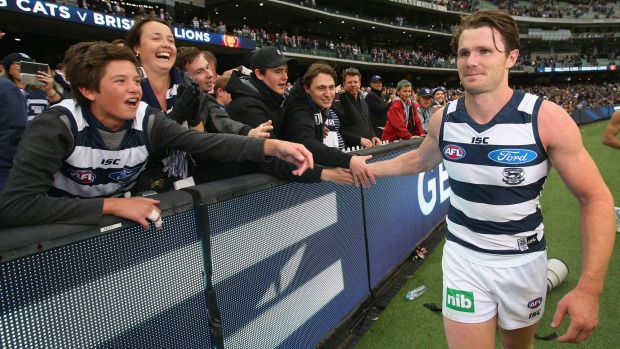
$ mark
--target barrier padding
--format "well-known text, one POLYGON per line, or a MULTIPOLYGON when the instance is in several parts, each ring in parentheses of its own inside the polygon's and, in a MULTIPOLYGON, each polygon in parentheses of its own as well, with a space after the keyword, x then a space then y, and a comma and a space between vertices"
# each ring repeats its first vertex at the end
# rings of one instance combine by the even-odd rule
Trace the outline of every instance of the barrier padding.
MULTIPOLYGON (((0 334, 1 348, 211 348, 205 309, 202 253, 196 225, 196 215, 191 196, 183 192, 173 192, 154 196, 160 199, 164 222, 161 230, 144 231, 140 225, 113 217, 106 217, 104 224, 100 227, 57 225, 2 230, 3 241, 12 241, 12 247, 18 250, 28 249, 41 236, 47 237, 41 252, 6 261, 0 264, 2 291, 0 298, 1 322, 0 334), (103 232, 100 228, 118 224, 122 227, 103 232), (32 236, 14 237, 18 232, 27 233, 34 232, 32 236), (61 241, 71 243, 55 247, 61 241)), ((12 255, 3 245, 3 252, 12 255)))
MULTIPOLYGON (((449 185, 442 165, 434 169, 418 175, 397 177, 386 177, 378 179, 379 185, 364 189, 364 200, 368 241, 370 280, 371 288, 373 288, 408 256, 425 237, 444 217, 447 211, 449 202, 449 185)), ((405 152, 395 154, 377 158, 376 161, 390 159, 405 152)))
POLYGON ((325 182, 318 184, 287 183, 268 190, 259 191, 208 206, 213 282, 221 314, 225 348, 311 348, 369 292, 368 286, 360 192, 359 188, 325 182))

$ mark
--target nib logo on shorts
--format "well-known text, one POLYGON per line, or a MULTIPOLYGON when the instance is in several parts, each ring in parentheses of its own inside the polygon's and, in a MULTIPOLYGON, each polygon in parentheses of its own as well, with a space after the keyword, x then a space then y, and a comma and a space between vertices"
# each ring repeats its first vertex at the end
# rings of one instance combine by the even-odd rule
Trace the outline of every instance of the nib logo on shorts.
POLYGON ((465 291, 450 289, 452 288, 447 288, 446 297, 446 306, 451 309, 458 311, 472 313, 474 312, 474 297, 473 292, 469 292, 465 291))

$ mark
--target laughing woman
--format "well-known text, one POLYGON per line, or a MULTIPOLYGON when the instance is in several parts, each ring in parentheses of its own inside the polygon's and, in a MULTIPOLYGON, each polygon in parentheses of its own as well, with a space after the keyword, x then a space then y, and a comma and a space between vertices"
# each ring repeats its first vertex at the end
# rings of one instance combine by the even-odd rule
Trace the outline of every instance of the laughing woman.
MULTIPOLYGON (((143 92, 142 100, 150 106, 161 110, 167 113, 169 117, 181 124, 186 120, 189 127, 201 131, 205 131, 198 115, 198 91, 197 87, 185 84, 181 73, 174 65, 177 53, 174 36, 171 27, 165 22, 157 18, 144 18, 137 21, 126 36, 125 43, 135 54, 141 65, 142 79, 141 84, 143 92)), ((139 182, 139 187, 143 190, 154 190, 159 191, 172 189, 172 182, 189 177, 186 155, 170 150, 167 158, 164 153, 154 157, 149 163, 147 174, 148 179, 139 182), (162 158, 166 164, 165 168, 161 163, 162 158), (161 173, 162 167, 166 174, 161 173)))

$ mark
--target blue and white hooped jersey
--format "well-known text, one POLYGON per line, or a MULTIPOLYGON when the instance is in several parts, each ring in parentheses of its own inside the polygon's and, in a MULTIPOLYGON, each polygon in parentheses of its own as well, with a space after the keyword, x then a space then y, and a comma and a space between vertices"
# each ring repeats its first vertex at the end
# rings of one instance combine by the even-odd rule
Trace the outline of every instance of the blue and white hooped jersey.
POLYGON ((127 124, 123 138, 117 149, 111 149, 107 147, 97 127, 96 122, 89 112, 76 105, 73 100, 65 100, 51 108, 61 110, 69 119, 74 140, 74 147, 72 151, 64 160, 60 169, 54 176, 54 182, 48 194, 51 196, 78 197, 84 198, 111 197, 122 195, 134 186, 140 173, 145 167, 150 149, 146 127, 151 109, 146 103, 140 102, 136 118, 127 124))
POLYGON ((523 261, 532 257, 525 254, 546 250, 539 199, 550 168, 546 152, 540 138, 537 127, 537 119, 542 100, 533 95, 515 91, 510 100, 489 123, 481 125, 472 120, 465 109, 464 98, 452 102, 445 108, 439 138, 439 144, 445 166, 449 175, 450 186, 452 191, 447 219, 447 239, 463 247, 480 253, 478 257, 488 254, 510 256, 514 259, 519 254, 524 255, 523 261))
POLYGON ((28 114, 28 122, 30 122, 35 116, 44 111, 48 109, 50 105, 46 92, 40 89, 28 89, 29 91, 21 89, 23 93, 26 98, 28 114))

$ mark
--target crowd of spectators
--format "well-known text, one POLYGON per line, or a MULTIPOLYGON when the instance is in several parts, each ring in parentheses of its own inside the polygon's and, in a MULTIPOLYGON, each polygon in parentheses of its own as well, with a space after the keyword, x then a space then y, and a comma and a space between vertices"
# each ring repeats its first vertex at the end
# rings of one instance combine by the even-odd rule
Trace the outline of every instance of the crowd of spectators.
MULTIPOLYGON (((430 67, 438 67, 455 68, 456 58, 449 50, 439 50, 421 47, 377 46, 364 47, 359 43, 349 40, 337 41, 327 38, 311 38, 299 35, 290 35, 285 31, 278 33, 271 33, 261 28, 251 28, 246 25, 230 28, 221 21, 194 17, 186 23, 175 21, 173 16, 162 8, 157 8, 147 5, 134 5, 126 2, 124 6, 136 6, 128 12, 118 1, 106 0, 78 0, 78 6, 96 11, 123 16, 148 17, 158 17, 172 25, 194 28, 200 30, 223 34, 227 33, 256 41, 258 46, 273 45, 282 49, 317 55, 327 54, 338 58, 383 63, 430 67)), ((514 15, 538 17, 560 17, 570 15, 568 9, 557 9, 556 0, 548 3, 536 0, 526 7, 515 0, 492 0, 499 7, 507 10, 514 15)), ((519 69, 524 66, 543 67, 581 66, 598 66, 599 64, 594 55, 555 55, 551 57, 529 57, 523 53, 514 68, 519 69)), ((610 1, 602 0, 592 3, 577 0, 569 1, 579 13, 592 9, 611 16, 614 12, 610 1)), ((449 9, 470 12, 479 8, 479 1, 464 0, 448 1, 427 0, 430 2, 445 6, 449 9)), ((456 26, 439 21, 428 24, 429 28, 439 31, 452 32, 456 26)), ((401 14, 397 14, 389 23, 399 25, 410 25, 409 20, 401 14)), ((310 7, 334 11, 313 0, 303 0, 301 4, 310 7)), ((615 58, 618 53, 615 49, 605 54, 611 65, 615 64, 615 58)))
MULTIPOLYGON (((522 85, 512 86, 514 89, 533 94, 553 102, 559 105, 568 111, 579 110, 615 105, 620 105, 620 80, 602 83, 583 82, 546 85, 537 84, 533 85, 522 85)), ((385 85, 394 85, 395 81, 386 81, 382 94, 386 99, 395 93, 395 87, 385 85)), ((454 88, 449 88, 445 90, 445 95, 448 101, 453 100, 462 90, 454 88)), ((416 82, 413 90, 415 92, 429 86, 423 82, 416 82)), ((367 91, 369 87, 362 87, 362 91, 367 91)))
MULTIPOLYGON (((250 29, 246 26, 236 27, 231 30, 221 21, 195 16, 191 18, 180 18, 162 8, 149 5, 125 3, 121 6, 121 1, 105 0, 77 0, 78 6, 92 10, 121 16, 136 17, 158 17, 173 25, 181 27, 188 27, 221 34, 230 33, 239 36, 252 38, 261 34, 259 30, 250 29)), ((570 7, 558 7, 557 1, 546 2, 541 0, 535 0, 530 3, 526 3, 515 0, 491 0, 498 8, 504 9, 515 16, 521 16, 551 18, 581 18, 585 13, 594 12, 594 18, 610 18, 615 15, 615 7, 611 4, 616 4, 618 0, 600 0, 592 2, 576 0, 568 1, 571 5, 570 7)), ((383 22, 393 25, 421 28, 436 31, 451 33, 454 28, 455 24, 445 24, 441 21, 434 23, 419 23, 419 20, 409 19, 400 13, 393 18, 374 18, 375 21, 383 22)), ((481 8, 479 0, 421 0, 443 6, 451 11, 466 12, 474 12, 481 8)), ((342 10, 318 4, 313 0, 302 0, 301 4, 309 7, 322 9, 327 12, 341 14, 342 10)), ((359 18, 359 14, 354 15, 359 18)))
POLYGON ((514 0, 493 0, 493 2, 498 8, 507 10, 512 16, 521 16, 547 18, 580 18, 592 11, 594 18, 611 18, 615 13, 615 8, 609 4, 609 2, 604 0, 593 2, 572 1, 571 6, 558 7, 558 1, 553 0, 549 2, 539 1, 534 1, 530 3, 522 4, 524 3, 514 0))
MULTIPOLYGON (((512 16, 520 16, 550 18, 561 18, 565 17, 578 19, 588 13, 592 12, 594 18, 610 18, 615 15, 615 7, 611 4, 616 4, 618 0, 596 0, 592 1, 580 0, 571 0, 565 1, 572 6, 558 8, 559 1, 553 0, 549 2, 541 0, 532 0, 531 3, 514 0, 488 0, 501 9, 506 9, 512 16)), ((479 0, 420 0, 429 3, 444 6, 450 11, 470 13, 481 9, 481 4, 479 0)), ((300 4, 311 7, 321 9, 327 12, 340 14, 342 10, 325 6, 321 3, 318 4, 314 1, 304 1, 300 4)), ((408 25, 402 16, 397 15, 394 21, 390 21, 390 24, 396 24, 401 26, 408 25)), ((292 2, 297 2, 294 0, 288 0, 292 2)))
MULTIPOLYGON (((535 55, 530 59, 528 58, 520 59, 522 65, 537 67, 580 67, 584 65, 589 66, 598 66, 600 65, 595 54, 585 52, 579 55, 575 54, 564 54, 540 57, 540 55, 535 55)), ((618 49, 611 49, 610 51, 599 56, 604 57, 607 59, 606 65, 616 65, 615 60, 618 53, 618 49)))
MULTIPOLYGON (((172 25, 223 34, 231 34, 256 41, 258 46, 273 45, 285 50, 290 50, 317 55, 327 54, 338 58, 383 63, 430 67, 438 67, 455 68, 456 60, 453 54, 448 50, 439 50, 421 47, 377 46, 364 47, 359 43, 350 40, 336 41, 326 38, 311 38, 298 35, 288 35, 286 31, 279 33, 271 33, 261 28, 251 28, 246 25, 231 28, 221 21, 206 19, 195 16, 186 22, 176 22, 173 15, 161 8, 146 5, 134 5, 126 2, 124 6, 136 6, 129 11, 120 5, 120 1, 104 0, 79 0, 77 5, 93 10, 123 16, 148 17, 158 17, 172 25), (317 50, 327 50, 322 53, 317 50)), ((559 17, 571 15, 569 9, 557 9, 556 0, 548 3, 536 0, 527 6, 514 0, 494 0, 493 2, 500 8, 506 9, 514 15, 538 17, 559 17)), ((514 69, 519 69, 524 66, 539 67, 578 66, 585 64, 589 66, 599 65, 594 55, 562 55, 551 57, 529 57, 521 55, 514 69)), ((610 2, 603 0, 586 4, 582 1, 576 0, 570 2, 579 14, 593 9, 610 17, 615 12, 610 2)), ((442 0, 424 0, 429 2, 448 7, 449 10, 469 12, 479 9, 480 5, 479 1, 465 0, 446 1, 442 0)), ((435 31, 452 32, 456 26, 439 20, 424 25, 435 31)), ((391 20, 385 18, 381 19, 395 25, 412 25, 411 20, 399 13, 391 20)), ((313 0, 302 0, 301 4, 309 7, 322 9, 331 12, 335 11, 313 0)), ((616 51, 606 55, 611 64, 615 64, 616 51)))
POLYGON ((601 84, 584 82, 575 83, 555 84, 551 86, 538 85, 526 86, 515 86, 516 89, 534 94, 553 102, 561 106, 568 111, 579 109, 591 108, 595 108, 612 105, 620 105, 620 81, 615 81, 601 84))

